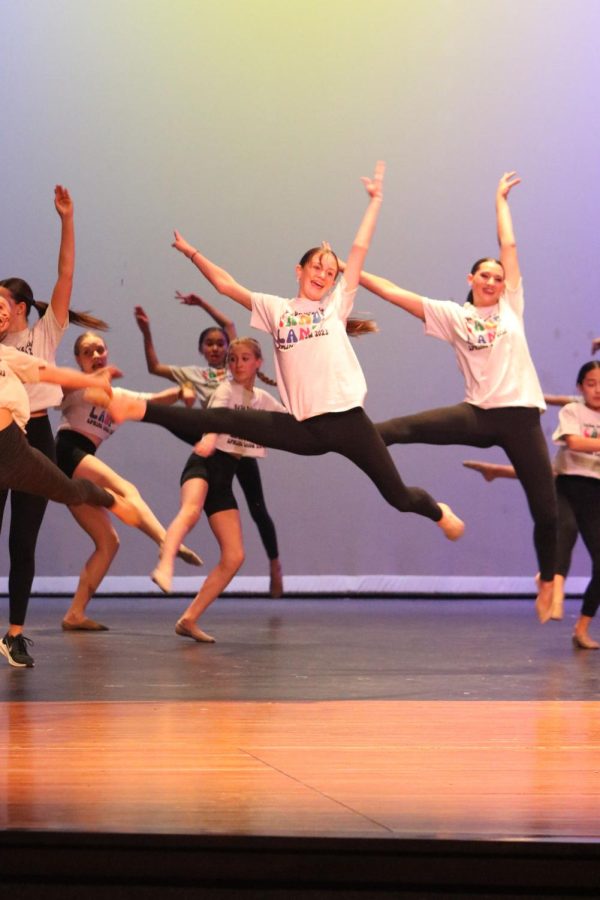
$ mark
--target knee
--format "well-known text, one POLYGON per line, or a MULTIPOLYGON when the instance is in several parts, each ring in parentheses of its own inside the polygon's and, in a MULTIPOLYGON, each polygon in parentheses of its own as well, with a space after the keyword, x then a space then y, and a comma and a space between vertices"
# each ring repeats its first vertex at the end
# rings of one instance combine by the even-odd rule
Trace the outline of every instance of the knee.
POLYGON ((410 437, 410 430, 407 424, 403 423, 401 419, 392 419, 376 424, 376 429, 382 439, 387 446, 397 443, 409 442, 410 437))
POLYGON ((108 548, 112 558, 118 553, 120 546, 120 539, 116 531, 113 530, 108 539, 108 548))
POLYGON ((126 481, 122 481, 120 486, 122 494, 125 498, 132 502, 137 502, 142 500, 141 495, 139 491, 136 486, 132 483, 126 481))
POLYGON ((249 504, 248 509, 252 518, 254 522, 258 522, 269 518, 265 505, 260 502, 256 501, 249 504))
POLYGON ((245 554, 243 548, 236 548, 235 550, 231 550, 223 554, 222 563, 231 577, 237 573, 245 561, 245 554))
POLYGON ((116 555, 120 546, 120 539, 116 531, 111 528, 110 530, 105 532, 95 543, 98 551, 107 557, 112 560, 116 555))

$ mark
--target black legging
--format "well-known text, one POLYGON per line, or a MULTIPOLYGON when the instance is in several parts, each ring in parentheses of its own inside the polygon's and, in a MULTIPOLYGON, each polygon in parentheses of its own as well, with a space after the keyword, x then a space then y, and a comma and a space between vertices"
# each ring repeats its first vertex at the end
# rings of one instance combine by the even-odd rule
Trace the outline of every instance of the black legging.
MULTIPOLYGON (((592 477, 569 475, 560 475, 555 479, 558 498, 559 524, 563 519, 568 522, 574 520, 592 560, 592 576, 584 594, 581 615, 594 617, 600 605, 600 480, 592 477)), ((559 525, 559 535, 561 530, 559 525)))
POLYGON ((441 445, 466 445, 484 448, 499 446, 506 452, 524 489, 534 524, 534 544, 542 580, 549 581, 555 576, 557 509, 553 473, 545 439, 541 428, 539 409, 523 407, 509 407, 485 409, 464 402, 454 406, 439 408, 382 422, 375 426, 387 446, 394 444, 419 443, 441 445))
POLYGON ((400 511, 416 513, 437 522, 442 518, 442 512, 435 500, 421 488, 404 486, 391 457, 363 409, 359 407, 341 413, 329 413, 299 421, 289 414, 278 412, 216 408, 208 410, 167 407, 148 402, 143 421, 161 425, 186 442, 195 442, 206 432, 232 434, 264 446, 301 455, 320 455, 330 452, 337 452, 354 462, 373 482, 387 502, 400 511))
POLYGON ((257 459, 252 457, 242 457, 239 461, 236 474, 246 500, 250 514, 258 529, 261 539, 269 560, 278 559, 279 555, 277 537, 275 526, 267 508, 263 492, 261 477, 257 459))
POLYGON ((558 515, 557 540, 556 573, 566 578, 570 569, 572 557, 572 553, 579 535, 579 528, 573 507, 567 500, 562 497, 558 487, 558 481, 556 481, 557 491, 558 515))
MULTIPOLYGON (((37 537, 48 499, 68 505, 87 503, 109 507, 115 502, 113 496, 86 479, 68 479, 47 455, 31 445, 41 434, 50 433, 52 451, 54 444, 46 416, 30 420, 28 424, 28 439, 15 423, 0 431, 0 526, 8 492, 11 491, 11 519, 9 537, 9 549, 11 565, 9 577, 9 619, 11 625, 24 625, 35 569, 35 549, 37 537)), ((49 445, 42 440, 42 445, 46 450, 49 445)))

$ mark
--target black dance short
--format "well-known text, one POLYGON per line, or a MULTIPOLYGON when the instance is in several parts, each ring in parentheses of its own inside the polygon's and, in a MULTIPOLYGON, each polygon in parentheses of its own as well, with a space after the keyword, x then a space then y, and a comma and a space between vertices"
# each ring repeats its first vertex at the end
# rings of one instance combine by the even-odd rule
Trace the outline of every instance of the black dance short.
POLYGON ((84 457, 88 455, 95 455, 97 449, 94 443, 86 436, 76 431, 68 429, 63 429, 58 431, 56 438, 56 459, 58 467, 70 478, 72 478, 75 470, 84 457))
POLYGON ((205 516, 209 517, 218 512, 239 508, 232 490, 232 482, 238 467, 239 459, 234 455, 217 450, 214 455, 206 458, 192 452, 186 463, 180 479, 181 486, 187 481, 194 479, 201 479, 208 482, 208 491, 204 505, 205 516))

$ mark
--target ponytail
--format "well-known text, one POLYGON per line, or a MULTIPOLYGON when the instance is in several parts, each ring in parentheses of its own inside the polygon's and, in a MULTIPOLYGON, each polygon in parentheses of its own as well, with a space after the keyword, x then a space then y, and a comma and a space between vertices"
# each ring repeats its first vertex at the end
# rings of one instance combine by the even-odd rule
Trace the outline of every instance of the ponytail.
MULTIPOLYGON (((44 316, 49 306, 46 302, 35 300, 31 286, 22 279, 16 277, 0 280, 0 285, 8 290, 16 303, 23 302, 27 308, 27 318, 33 306, 41 319, 44 316)), ((80 312, 69 309, 68 316, 69 323, 82 327, 104 331, 109 330, 109 325, 103 320, 91 315, 88 311, 80 312)))
POLYGON ((367 319, 349 318, 346 323, 346 331, 349 337, 359 337, 364 335, 378 332, 379 330, 376 320, 371 319, 367 319))
MULTIPOLYGON (((100 331, 106 331, 111 327, 103 320, 94 316, 87 311, 68 310, 68 319, 69 323, 77 326, 100 331)), ((48 309, 49 304, 45 302, 35 300, 29 305, 37 311, 39 317, 42 318, 48 309)))

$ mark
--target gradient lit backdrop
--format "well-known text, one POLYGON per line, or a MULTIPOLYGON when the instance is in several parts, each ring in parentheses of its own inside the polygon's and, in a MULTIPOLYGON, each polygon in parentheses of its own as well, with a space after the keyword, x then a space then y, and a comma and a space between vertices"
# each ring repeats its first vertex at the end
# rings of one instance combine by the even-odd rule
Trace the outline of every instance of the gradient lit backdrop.
MULTIPOLYGON (((57 181, 71 188, 76 210, 77 262, 73 307, 93 310, 113 324, 108 339, 112 360, 126 370, 125 386, 159 390, 168 384, 147 374, 132 307, 141 302, 151 316, 157 353, 163 362, 193 363, 204 314, 176 304, 174 290, 197 291, 228 308, 241 334, 248 332, 247 313, 213 293, 193 267, 169 247, 174 227, 251 288, 284 294, 295 291, 294 265, 304 250, 325 238, 345 254, 366 201, 359 179, 380 157, 388 163, 384 206, 368 267, 428 296, 464 298, 466 273, 475 258, 495 252, 493 204, 496 181, 503 171, 516 168, 524 181, 510 196, 526 285, 528 337, 545 390, 570 392, 593 337, 600 336, 599 295, 600 61, 597 50, 600 4, 593 0, 279 0, 22 0, 17 4, 1 0, 2 215, 0 225, 0 273, 26 277, 40 299, 47 298, 54 281, 59 229, 51 194, 57 181)), ((535 571, 530 519, 517 483, 487 483, 460 465, 477 452, 461 448, 405 447, 392 451, 407 482, 421 484, 464 516, 469 530, 460 545, 450 545, 430 522, 390 510, 361 473, 340 457, 303 459, 272 452, 261 466, 269 505, 277 523, 286 574, 529 575, 535 571)), ((369 383, 367 410, 374 420, 462 400, 462 383, 449 347, 423 335, 421 323, 361 291, 356 308, 377 318, 382 332, 360 341, 357 349, 369 383)), ((103 459, 134 481, 164 520, 176 512, 179 474, 189 449, 158 429, 127 424, 100 453, 103 459)), ((76 574, 90 543, 63 509, 52 508, 43 527, 37 565, 40 575, 76 574)), ((144 536, 121 529, 122 548, 112 573, 145 575, 153 565, 154 548, 144 536)), ((264 551, 243 509, 248 558, 243 574, 265 573, 264 551)), ((189 542, 211 563, 216 559, 214 541, 204 521, 189 542)), ((68 364, 77 329, 70 329, 57 361, 68 364)), ((580 550, 573 571, 584 575, 590 564, 580 550)), ((0 544, 0 571, 7 573, 6 534, 0 544)), ((267 372, 273 373, 268 337, 262 336, 267 372)), ((552 409, 543 420, 549 435, 557 418, 552 409)), ((487 451, 486 458, 501 461, 502 451, 487 451)))

